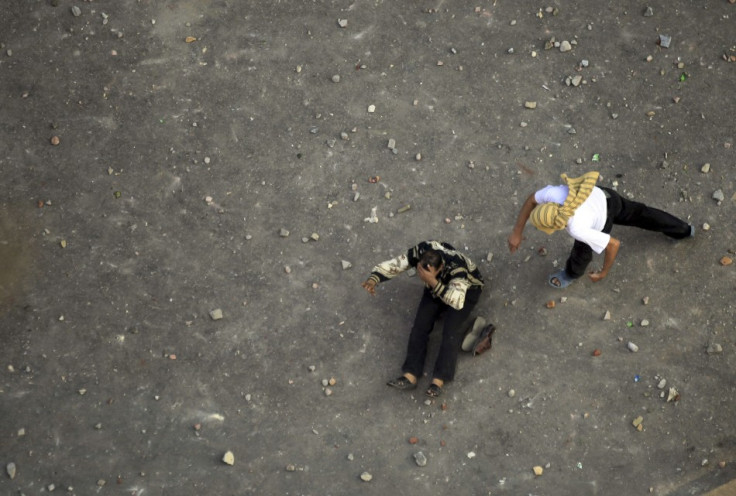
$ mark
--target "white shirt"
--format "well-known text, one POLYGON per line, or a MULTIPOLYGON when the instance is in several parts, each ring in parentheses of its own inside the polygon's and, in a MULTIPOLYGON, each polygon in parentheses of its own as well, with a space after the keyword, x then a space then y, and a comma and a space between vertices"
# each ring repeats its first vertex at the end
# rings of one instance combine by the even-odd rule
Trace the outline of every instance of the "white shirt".
MULTIPOLYGON (((565 229, 573 238, 588 245, 598 254, 604 251, 610 240, 610 235, 602 232, 607 220, 607 203, 605 194, 599 187, 594 187, 589 197, 576 209, 574 215, 569 219, 565 229)), ((535 201, 539 204, 553 202, 562 205, 567 197, 570 189, 565 185, 548 186, 535 193, 535 201)))

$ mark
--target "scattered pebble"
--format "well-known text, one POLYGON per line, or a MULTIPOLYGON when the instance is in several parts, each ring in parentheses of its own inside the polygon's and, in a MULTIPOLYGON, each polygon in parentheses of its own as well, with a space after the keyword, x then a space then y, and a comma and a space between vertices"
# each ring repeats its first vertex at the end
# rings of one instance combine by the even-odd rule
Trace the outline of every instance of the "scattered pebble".
POLYGON ((344 260, 341 261, 342 268, 343 270, 347 270, 351 268, 352 267, 352 263, 348 261, 344 260))
POLYGON ((567 52, 573 49, 570 42, 566 40, 565 40, 560 43, 560 44, 559 48, 560 52, 567 52))
POLYGON ((708 173, 710 170, 710 163, 705 163, 701 168, 701 172, 704 173, 708 173))
POLYGON ((592 353, 592 356, 596 357, 601 355, 601 350, 596 348, 592 353))
POLYGON ((60 143, 60 138, 57 136, 52 136, 50 140, 50 143, 54 146, 58 146, 60 143))
POLYGON ((291 234, 290 233, 287 229, 283 228, 281 228, 279 232, 280 237, 287 237, 291 234))
POLYGON ((212 320, 219 320, 223 318, 223 313, 221 309, 217 308, 209 312, 209 314, 212 320))
POLYGON ((607 310, 604 315, 602 319, 605 321, 611 320, 612 316, 610 311, 607 310))
POLYGON ((331 77, 332 82, 337 83, 339 83, 341 79, 340 75, 338 75, 336 74, 331 77))
POLYGON ((418 438, 416 437, 410 437, 408 441, 409 443, 413 445, 418 443, 418 438))
POLYGON ((719 204, 725 199, 725 195, 721 189, 718 189, 713 193, 712 198, 718 202, 719 204))
POLYGON ((509 389, 508 394, 507 392, 508 397, 512 398, 515 397, 516 393, 514 389, 509 389))
POLYGON ((467 453, 467 457, 468 459, 472 459, 475 458, 476 454, 475 452, 471 451, 467 453))
POLYGON ((723 256, 720 260, 720 264, 723 266, 730 266, 733 262, 732 258, 731 258, 727 256, 723 256))
POLYGON ((417 465, 421 467, 426 466, 427 464, 427 459, 423 452, 419 451, 414 454, 414 458, 417 465))
POLYGON ((6 466, 6 472, 9 477, 11 480, 15 478, 16 474, 16 467, 15 463, 11 462, 8 462, 6 466))
POLYGON ((678 401, 680 396, 678 392, 674 387, 670 387, 668 391, 667 400, 666 399, 667 402, 678 401))
POLYGON ((337 23, 340 28, 346 28, 348 25, 348 20, 346 19, 338 19, 337 23))
POLYGON ((371 481, 373 477, 372 476, 369 472, 364 472, 362 473, 361 473, 360 477, 362 481, 367 482, 371 481))
POLYGON ((657 388, 661 390, 665 388, 667 383, 666 379, 663 378, 658 382, 657 387, 657 388))
POLYGON ((649 326, 649 321, 646 319, 642 319, 640 323, 640 326, 643 327, 649 326))
POLYGON ((706 350, 708 354, 717 354, 722 353, 723 349, 721 345, 717 343, 713 343, 708 345, 707 350, 706 350))
POLYGON ((632 352, 638 352, 639 348, 636 344, 630 341, 627 344, 627 348, 632 352))
POLYGON ((650 298, 647 296, 646 296, 642 298, 642 302, 644 305, 648 305, 649 303, 650 298))
POLYGON ((222 456, 222 461, 226 464, 231 466, 234 465, 234 455, 232 451, 228 451, 222 456))
POLYGON ((533 472, 535 475, 536 476, 540 476, 542 475, 544 470, 542 466, 534 466, 533 468, 533 472))
POLYGON ((537 107, 537 102, 533 101, 525 101, 524 106, 525 108, 530 109, 536 109, 537 107))
POLYGON ((367 109, 368 113, 374 113, 376 108, 375 105, 371 104, 372 105, 369 105, 367 109))
POLYGON ((643 418, 642 416, 638 416, 632 421, 632 425, 639 431, 643 431, 643 418))
POLYGON ((71 7, 71 12, 75 17, 79 17, 81 14, 82 13, 80 8, 75 5, 71 7))

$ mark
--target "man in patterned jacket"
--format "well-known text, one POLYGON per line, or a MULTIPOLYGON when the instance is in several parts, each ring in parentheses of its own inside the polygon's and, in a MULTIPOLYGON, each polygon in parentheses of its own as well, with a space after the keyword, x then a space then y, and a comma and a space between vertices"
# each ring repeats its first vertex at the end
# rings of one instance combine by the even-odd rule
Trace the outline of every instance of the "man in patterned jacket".
MULTIPOLYGON (((410 268, 416 268, 417 274, 425 285, 410 335, 406 356, 402 369, 403 375, 388 382, 388 386, 404 390, 416 388, 423 371, 429 336, 439 315, 444 314, 441 346, 433 370, 432 381, 425 394, 431 397, 440 396, 444 382, 451 381, 454 377, 462 332, 466 328, 471 313, 478 301, 484 284, 480 272, 474 263, 447 243, 434 241, 425 241, 409 249, 406 254, 384 262, 373 268, 370 276, 361 286, 374 296, 376 285, 392 278, 410 268)), ((490 348, 490 335, 495 328, 490 324, 484 329, 475 341, 474 355, 490 348)))

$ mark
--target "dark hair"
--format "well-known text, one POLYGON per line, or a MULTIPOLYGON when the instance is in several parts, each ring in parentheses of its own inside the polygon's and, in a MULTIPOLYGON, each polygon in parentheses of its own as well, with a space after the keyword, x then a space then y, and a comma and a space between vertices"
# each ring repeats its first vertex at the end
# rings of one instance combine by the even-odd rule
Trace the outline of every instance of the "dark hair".
POLYGON ((436 268, 440 268, 443 262, 441 253, 438 250, 430 249, 423 253, 418 263, 427 268, 430 266, 436 268))

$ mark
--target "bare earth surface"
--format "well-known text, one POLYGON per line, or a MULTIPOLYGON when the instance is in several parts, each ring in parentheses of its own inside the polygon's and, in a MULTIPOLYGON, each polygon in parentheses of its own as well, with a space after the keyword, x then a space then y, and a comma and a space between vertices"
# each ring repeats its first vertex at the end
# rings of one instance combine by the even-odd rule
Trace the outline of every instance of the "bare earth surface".
MULTIPOLYGON (((705 494, 736 478, 736 348, 733 330, 736 265, 722 265, 734 257, 736 201, 736 6, 727 0, 622 2, 231 0, 4 0, 0 6, 0 396, 0 494, 261 495, 670 495, 705 494), (422 282, 404 275, 379 287, 374 298, 359 287, 373 266, 428 238, 448 241, 477 260, 488 284, 477 309, 498 328, 491 351, 477 358, 462 354, 457 375, 439 400, 425 401, 427 376, 413 393, 390 390, 384 381, 398 375, 422 282), (510 255, 505 242, 522 202, 534 189, 589 170, 601 171, 600 184, 684 218, 697 227, 696 238, 677 242, 643 231, 615 226, 622 250, 607 280, 594 284, 586 278, 561 291, 547 286, 547 275, 564 262, 572 240, 563 232, 549 237, 528 225, 521 251, 510 255), (230 450, 234 465, 221 461, 230 450)), ((438 345, 433 339, 427 371, 438 345)))

